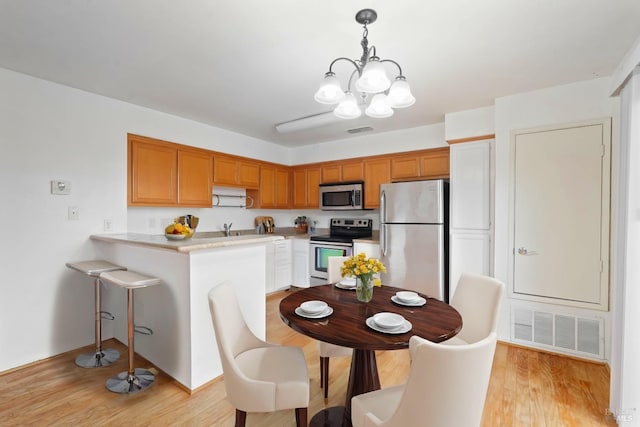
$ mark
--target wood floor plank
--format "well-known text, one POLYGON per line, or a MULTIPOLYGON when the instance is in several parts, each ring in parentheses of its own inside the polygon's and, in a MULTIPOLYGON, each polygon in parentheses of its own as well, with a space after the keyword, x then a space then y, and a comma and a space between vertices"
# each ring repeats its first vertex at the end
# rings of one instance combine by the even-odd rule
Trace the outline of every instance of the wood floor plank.
MULTIPOLYGON (((206 425, 226 427, 234 426, 235 410, 227 400, 223 381, 214 381, 189 394, 169 377, 154 368, 143 358, 136 356, 136 366, 157 370, 156 383, 149 389, 137 395, 120 395, 109 392, 104 385, 108 377, 126 369, 126 347, 115 340, 108 340, 107 345, 121 352, 121 359, 113 366, 96 369, 81 369, 74 364, 75 355, 92 350, 92 345, 23 368, 0 373, 0 426, 46 425, 51 426, 201 426, 206 425)), ((617 426, 611 416, 607 414, 609 390, 609 371, 604 365, 524 348, 498 343, 484 410, 482 427, 541 426, 617 426)), ((279 319, 278 304, 288 292, 278 292, 267 297, 267 339, 272 342, 302 347, 308 364, 310 379, 309 419, 319 410, 344 403, 350 363, 349 357, 331 359, 329 398, 325 400, 319 384, 319 370, 317 346, 315 341, 290 329, 279 319)), ((404 383, 409 373, 409 356, 406 350, 376 352, 382 386, 387 387, 404 383)), ((266 414, 248 414, 247 427, 295 426, 295 416, 293 410, 266 414)))

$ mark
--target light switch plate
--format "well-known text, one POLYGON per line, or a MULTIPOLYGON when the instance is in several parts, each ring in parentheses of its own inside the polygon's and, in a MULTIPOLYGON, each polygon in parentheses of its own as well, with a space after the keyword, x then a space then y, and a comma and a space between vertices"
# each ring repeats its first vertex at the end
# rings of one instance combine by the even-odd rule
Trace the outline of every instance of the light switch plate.
POLYGON ((60 180, 52 180, 51 183, 51 194, 58 195, 70 195, 71 185, 70 181, 60 180))

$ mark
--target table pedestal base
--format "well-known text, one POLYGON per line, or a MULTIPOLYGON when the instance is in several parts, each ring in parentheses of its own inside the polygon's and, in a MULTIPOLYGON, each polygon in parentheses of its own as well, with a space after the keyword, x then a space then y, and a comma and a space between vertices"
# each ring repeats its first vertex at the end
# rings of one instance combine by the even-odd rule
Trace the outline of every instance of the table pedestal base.
POLYGON ((351 425, 350 420, 347 425, 344 420, 345 406, 335 406, 320 411, 313 416, 309 423, 309 427, 328 427, 335 426, 350 427, 351 425))
POLYGON ((345 402, 345 406, 338 406, 324 409, 313 416, 310 423, 310 427, 323 427, 334 426, 351 427, 351 399, 353 396, 380 389, 380 384, 377 367, 375 351, 371 350, 354 349, 351 362, 350 373, 345 402))

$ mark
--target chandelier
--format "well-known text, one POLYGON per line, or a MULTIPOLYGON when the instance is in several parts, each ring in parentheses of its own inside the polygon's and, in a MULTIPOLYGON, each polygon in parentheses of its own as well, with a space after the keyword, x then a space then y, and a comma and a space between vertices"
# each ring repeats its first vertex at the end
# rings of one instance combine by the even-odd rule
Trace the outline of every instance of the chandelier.
POLYGON ((321 86, 316 93, 314 97, 317 102, 330 105, 338 104, 334 111, 335 116, 344 119, 354 119, 361 116, 362 112, 360 105, 366 105, 369 97, 371 97, 371 101, 364 111, 367 116, 375 118, 384 118, 392 116, 395 108, 405 108, 414 104, 415 99, 398 63, 389 59, 380 59, 376 54, 375 46, 368 47, 368 25, 376 21, 377 13, 372 9, 363 9, 356 14, 355 18, 358 23, 362 24, 364 29, 361 44, 363 52, 361 58, 354 60, 344 57, 337 58, 332 61, 321 86), (339 61, 347 61, 355 67, 348 81, 347 90, 343 90, 332 68, 339 61), (398 74, 392 84, 385 71, 383 63, 390 63, 396 66, 398 70, 398 74), (357 73, 357 79, 353 88, 359 93, 360 104, 352 89, 353 80, 357 73))

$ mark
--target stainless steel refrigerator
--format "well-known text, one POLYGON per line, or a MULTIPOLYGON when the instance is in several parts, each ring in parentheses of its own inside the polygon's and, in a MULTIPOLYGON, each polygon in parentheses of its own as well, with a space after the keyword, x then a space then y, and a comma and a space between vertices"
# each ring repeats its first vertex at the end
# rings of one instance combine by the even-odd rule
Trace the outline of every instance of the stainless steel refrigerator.
POLYGON ((448 303, 448 180, 434 180, 403 182, 380 185, 380 242, 381 260, 388 271, 381 276, 383 284, 417 291, 448 303))

